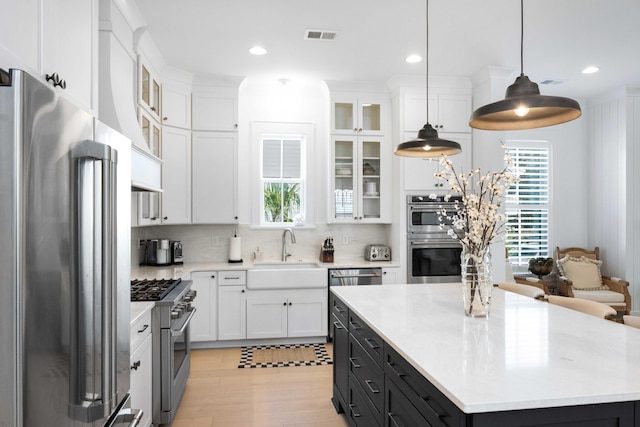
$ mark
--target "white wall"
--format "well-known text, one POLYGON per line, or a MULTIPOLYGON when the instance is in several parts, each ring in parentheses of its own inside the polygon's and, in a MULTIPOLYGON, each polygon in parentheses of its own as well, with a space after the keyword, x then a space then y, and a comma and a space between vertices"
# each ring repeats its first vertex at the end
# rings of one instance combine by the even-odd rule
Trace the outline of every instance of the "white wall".
POLYGON ((640 151, 636 148, 640 142, 640 89, 622 88, 604 96, 590 100, 587 109, 589 118, 588 135, 588 202, 589 224, 588 247, 599 246, 603 263, 602 270, 605 275, 621 277, 630 282, 630 290, 633 310, 637 315, 640 290, 637 284, 640 272, 637 262, 637 254, 640 249, 640 223, 637 212, 640 208, 640 178, 637 164, 640 160, 640 151))

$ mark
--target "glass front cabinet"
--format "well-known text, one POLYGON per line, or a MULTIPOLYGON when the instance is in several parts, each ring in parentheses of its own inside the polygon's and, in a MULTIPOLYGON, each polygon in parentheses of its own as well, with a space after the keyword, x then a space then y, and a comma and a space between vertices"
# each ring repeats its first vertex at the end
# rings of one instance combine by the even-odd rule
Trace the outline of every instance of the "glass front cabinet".
POLYGON ((330 222, 367 222, 374 223, 389 222, 389 217, 385 208, 388 204, 384 202, 390 195, 384 180, 384 175, 389 173, 385 153, 383 139, 375 137, 366 137, 332 136, 332 155, 333 165, 331 173, 331 186, 333 193, 331 204, 330 222))
POLYGON ((384 107, 380 100, 352 99, 334 99, 332 102, 333 106, 332 111, 332 134, 361 134, 381 136, 383 132, 382 120, 384 107))

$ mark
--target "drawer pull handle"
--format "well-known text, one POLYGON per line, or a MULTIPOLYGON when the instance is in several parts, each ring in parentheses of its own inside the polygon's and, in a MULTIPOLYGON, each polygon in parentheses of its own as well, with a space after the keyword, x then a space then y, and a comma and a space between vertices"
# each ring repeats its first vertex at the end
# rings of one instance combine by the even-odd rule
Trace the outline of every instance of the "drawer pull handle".
POLYGON ((357 323, 352 321, 349 322, 351 326, 352 326, 354 330, 359 330, 363 328, 357 323))
POLYGON ((238 276, 225 276, 224 279, 229 280, 238 280, 241 278, 238 276))
POLYGON ((401 427, 401 424, 398 423, 395 418, 395 414, 391 412, 389 412, 388 415, 389 419, 393 424, 393 426, 397 427, 401 427))
POLYGON ((395 364, 390 362, 387 362, 387 364, 393 373, 399 377, 400 378, 401 378, 407 374, 400 372, 394 368, 395 364))
POLYGON ((353 417, 356 418, 361 417, 361 414, 355 412, 356 405, 352 404, 349 404, 350 411, 353 417))
POLYGON ((340 322, 333 322, 334 325, 336 329, 344 329, 344 328, 340 322))
POLYGON ((374 389, 372 386, 372 380, 365 380, 366 385, 367 385, 371 392, 375 394, 380 393, 380 390, 378 389, 374 389))
POLYGON ((142 333, 150 326, 147 324, 145 324, 141 330, 138 330, 138 333, 142 333))
POLYGON ((356 369, 361 367, 361 365, 357 364, 354 358, 349 358, 349 360, 351 364, 355 369, 356 367, 356 369))
POLYGON ((344 307, 338 306, 337 305, 334 307, 336 311, 340 313, 344 313, 346 311, 342 308, 344 307))
POLYGON ((370 348, 375 350, 381 348, 376 344, 371 344, 376 342, 373 339, 369 338, 365 338, 365 340, 370 347, 370 348))
POLYGON ((447 414, 440 414, 433 408, 429 402, 431 400, 433 400, 428 396, 420 396, 420 400, 421 399, 426 403, 428 408, 433 415, 439 419, 441 419, 447 416, 447 414))

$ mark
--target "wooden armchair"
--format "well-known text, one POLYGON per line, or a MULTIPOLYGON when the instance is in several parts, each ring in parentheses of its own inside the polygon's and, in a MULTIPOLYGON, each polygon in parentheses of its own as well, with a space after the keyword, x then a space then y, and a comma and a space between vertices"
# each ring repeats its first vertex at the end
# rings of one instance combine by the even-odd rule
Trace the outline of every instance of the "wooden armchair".
POLYGON ((629 314, 631 309, 631 297, 628 290, 629 282, 621 279, 607 276, 600 276, 600 269, 599 246, 592 250, 575 247, 562 249, 556 247, 556 263, 558 267, 559 275, 557 283, 559 295, 585 299, 606 304, 625 314, 629 314))

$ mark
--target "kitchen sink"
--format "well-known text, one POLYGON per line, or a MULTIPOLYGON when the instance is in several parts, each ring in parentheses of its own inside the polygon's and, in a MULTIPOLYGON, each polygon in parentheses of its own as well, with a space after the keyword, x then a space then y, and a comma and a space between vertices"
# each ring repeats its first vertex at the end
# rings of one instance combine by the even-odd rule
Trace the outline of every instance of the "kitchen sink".
POLYGON ((262 262, 258 263, 254 263, 254 267, 247 271, 247 289, 297 289, 326 288, 328 283, 327 268, 323 267, 316 263, 304 262, 262 262))

